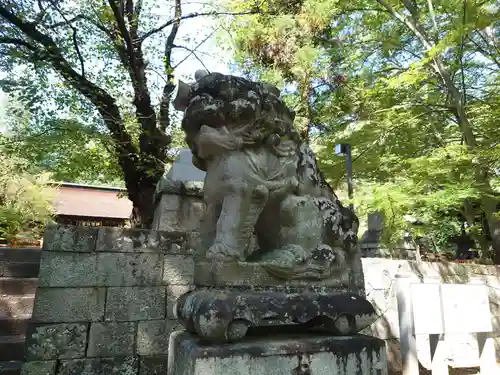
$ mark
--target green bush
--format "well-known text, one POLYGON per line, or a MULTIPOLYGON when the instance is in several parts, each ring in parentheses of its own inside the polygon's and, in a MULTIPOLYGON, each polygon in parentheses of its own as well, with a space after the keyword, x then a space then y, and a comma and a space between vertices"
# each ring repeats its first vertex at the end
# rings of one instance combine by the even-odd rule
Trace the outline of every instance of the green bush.
POLYGON ((0 237, 9 241, 15 238, 21 238, 27 240, 40 238, 43 232, 44 227, 53 218, 54 210, 52 205, 55 189, 48 187, 44 182, 48 179, 48 175, 34 174, 30 173, 29 163, 20 158, 8 156, 2 152, 3 156, 0 160, 0 237))

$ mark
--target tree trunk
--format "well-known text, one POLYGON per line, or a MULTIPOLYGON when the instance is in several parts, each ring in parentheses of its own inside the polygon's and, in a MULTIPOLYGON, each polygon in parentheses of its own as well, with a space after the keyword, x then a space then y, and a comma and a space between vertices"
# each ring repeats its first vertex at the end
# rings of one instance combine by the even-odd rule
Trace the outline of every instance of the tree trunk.
POLYGON ((486 218, 487 223, 491 238, 491 243, 493 250, 494 260, 493 258, 495 264, 500 264, 500 217, 500 213, 497 208, 498 206, 498 200, 493 197, 486 195, 482 197, 481 202, 486 218))
POLYGON ((130 220, 131 226, 134 228, 139 228, 150 229, 153 222, 155 208, 154 201, 154 196, 156 184, 150 180, 137 184, 137 188, 128 189, 130 197, 133 197, 133 207, 130 220))

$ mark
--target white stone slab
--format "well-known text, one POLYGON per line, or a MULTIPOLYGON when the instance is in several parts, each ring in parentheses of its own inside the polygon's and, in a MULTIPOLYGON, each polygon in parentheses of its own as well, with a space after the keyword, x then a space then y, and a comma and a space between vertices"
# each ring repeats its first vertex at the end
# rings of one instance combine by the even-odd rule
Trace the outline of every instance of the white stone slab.
POLYGON ((444 332, 443 316, 441 307, 440 288, 440 284, 435 283, 433 284, 411 284, 411 296, 413 309, 414 329, 414 335, 420 335, 439 334, 444 332))
POLYGON ((181 149, 166 176, 168 178, 175 181, 204 181, 206 172, 202 171, 195 167, 192 163, 192 154, 190 149, 181 149))
POLYGON ((442 284, 441 289, 445 331, 447 333, 467 333, 492 332, 492 318, 489 303, 488 291, 486 286, 482 285, 446 284, 442 284))
POLYGON ((354 374, 363 375, 388 375, 385 345, 384 341, 371 337, 358 335, 341 337, 317 336, 277 336, 269 337, 249 338, 241 342, 218 345, 204 344, 196 337, 183 332, 173 332, 170 337, 167 375, 307 375, 350 375, 354 374))

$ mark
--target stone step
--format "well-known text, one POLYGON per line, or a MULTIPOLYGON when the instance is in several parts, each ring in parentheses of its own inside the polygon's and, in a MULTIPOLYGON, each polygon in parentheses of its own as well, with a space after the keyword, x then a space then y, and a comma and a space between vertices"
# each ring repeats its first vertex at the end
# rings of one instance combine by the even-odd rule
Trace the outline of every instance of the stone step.
POLYGON ((0 247, 0 264, 4 261, 21 262, 39 262, 41 255, 41 248, 20 248, 0 247))
POLYGON ((0 277, 6 277, 29 278, 34 278, 38 277, 40 262, 30 262, 20 261, 22 262, 14 261, 0 261, 0 277))
POLYGON ((38 282, 38 278, 24 278, 4 277, 0 277, 0 296, 5 295, 18 295, 35 294, 38 282))
POLYGON ((0 362, 0 375, 19 375, 21 372, 22 362, 20 361, 11 361, 9 362, 0 362))
POLYGON ((15 318, 0 318, 0 336, 24 335, 27 330, 28 324, 31 318, 31 314, 29 315, 21 315, 15 318))
POLYGON ((27 315, 31 315, 33 310, 34 300, 35 294, 28 294, 30 295, 18 296, 0 296, 0 318, 21 318, 27 315))
POLYGON ((22 361, 24 358, 25 335, 17 335, 15 336, 0 336, 0 362, 11 361, 22 361))

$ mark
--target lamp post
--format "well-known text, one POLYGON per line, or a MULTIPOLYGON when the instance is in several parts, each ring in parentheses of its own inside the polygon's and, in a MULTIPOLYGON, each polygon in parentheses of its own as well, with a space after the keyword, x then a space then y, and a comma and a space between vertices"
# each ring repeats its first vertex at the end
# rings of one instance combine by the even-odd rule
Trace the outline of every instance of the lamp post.
MULTIPOLYGON (((335 154, 338 156, 345 156, 346 158, 347 185, 348 189, 348 197, 351 201, 353 197, 353 192, 352 169, 352 163, 351 144, 335 144, 335 154)), ((350 203, 349 206, 352 211, 354 211, 353 203, 350 203)))

